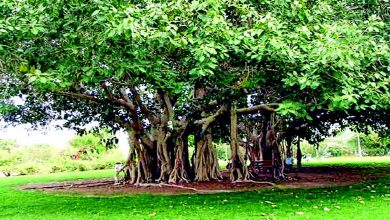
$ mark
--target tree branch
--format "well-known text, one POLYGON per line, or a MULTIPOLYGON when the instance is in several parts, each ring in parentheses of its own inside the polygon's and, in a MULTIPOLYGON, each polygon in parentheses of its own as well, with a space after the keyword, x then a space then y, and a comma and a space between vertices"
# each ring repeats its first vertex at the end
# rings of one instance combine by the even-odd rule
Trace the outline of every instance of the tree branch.
POLYGON ((128 103, 127 105, 132 112, 136 111, 136 108, 134 104, 129 98, 124 89, 120 89, 120 91, 123 97, 126 102, 127 103, 128 103))
POLYGON ((101 80, 100 85, 106 93, 110 100, 113 100, 114 99, 113 96, 112 92, 110 91, 106 83, 106 81, 102 81, 101 80))
POLYGON ((165 92, 163 95, 164 102, 167 108, 168 114, 169 121, 170 120, 172 120, 174 116, 174 113, 172 103, 169 97, 165 92))
POLYGON ((226 106, 222 106, 216 113, 206 118, 199 120, 195 121, 194 123, 198 125, 202 125, 202 132, 205 132, 212 122, 213 123, 216 119, 217 117, 223 114, 228 110, 226 106))
POLYGON ((237 109, 237 113, 240 114, 247 114, 254 113, 258 111, 261 111, 274 112, 278 106, 278 104, 274 103, 270 103, 272 104, 263 104, 250 107, 237 109))
POLYGON ((140 96, 138 92, 134 86, 130 86, 130 90, 134 97, 134 100, 139 107, 140 107, 141 111, 153 124, 157 123, 159 119, 155 116, 155 114, 151 111, 143 104, 140 96))

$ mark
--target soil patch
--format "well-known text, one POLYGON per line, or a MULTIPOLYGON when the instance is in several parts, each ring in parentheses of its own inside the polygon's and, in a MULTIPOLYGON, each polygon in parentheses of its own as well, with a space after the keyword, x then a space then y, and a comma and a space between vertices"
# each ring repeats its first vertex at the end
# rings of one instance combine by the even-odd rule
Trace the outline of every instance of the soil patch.
POLYGON ((235 182, 228 180, 228 171, 223 172, 225 178, 219 181, 199 182, 194 182, 178 184, 146 184, 134 185, 130 184, 120 185, 114 185, 113 179, 95 179, 78 181, 56 182, 37 184, 32 184, 20 187, 18 189, 29 190, 39 190, 47 192, 74 193, 78 193, 90 195, 112 195, 135 194, 140 194, 144 193, 151 194, 204 194, 226 192, 231 192, 277 188, 313 188, 334 186, 349 185, 356 183, 363 182, 367 179, 390 175, 390 169, 386 167, 380 168, 375 168, 375 173, 370 169, 339 167, 305 167, 298 173, 293 173, 287 174, 288 177, 286 181, 278 182, 272 182, 269 176, 264 176, 261 181, 235 182))

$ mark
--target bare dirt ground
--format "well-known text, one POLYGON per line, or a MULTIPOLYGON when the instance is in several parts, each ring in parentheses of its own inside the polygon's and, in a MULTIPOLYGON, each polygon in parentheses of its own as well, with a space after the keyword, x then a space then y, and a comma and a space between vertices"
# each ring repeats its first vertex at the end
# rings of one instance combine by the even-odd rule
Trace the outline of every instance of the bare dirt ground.
POLYGON ((374 169, 357 169, 342 167, 307 167, 302 169, 300 173, 293 173, 287 174, 287 180, 279 182, 273 182, 269 175, 264 175, 261 181, 235 182, 228 180, 228 171, 223 172, 224 179, 219 181, 199 182, 194 182, 178 184, 146 184, 134 185, 130 184, 120 185, 114 185, 113 178, 85 180, 79 181, 55 182, 40 184, 32 184, 20 187, 18 189, 27 190, 40 190, 45 192, 74 193, 90 195, 112 195, 135 194, 140 194, 144 193, 151 194, 204 194, 224 192, 232 192, 264 189, 277 188, 313 188, 334 186, 349 185, 356 183, 363 182, 368 179, 388 175, 390 175, 390 168, 374 169))

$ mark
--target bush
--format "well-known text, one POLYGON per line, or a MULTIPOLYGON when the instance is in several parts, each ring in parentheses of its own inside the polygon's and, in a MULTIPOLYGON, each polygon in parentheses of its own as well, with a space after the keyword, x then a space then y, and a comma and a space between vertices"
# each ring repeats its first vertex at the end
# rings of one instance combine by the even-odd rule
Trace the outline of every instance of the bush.
POLYGON ((54 173, 63 172, 67 170, 62 166, 56 165, 52 165, 50 168, 49 173, 54 173))
POLYGON ((331 157, 348 156, 357 155, 357 139, 356 134, 351 131, 347 129, 346 131, 341 132, 335 136, 327 138, 319 144, 318 148, 310 144, 304 140, 301 144, 302 153, 305 155, 311 155, 321 157, 331 157))
POLYGON ((373 134, 363 135, 361 137, 361 144, 364 154, 371 156, 381 156, 388 155, 390 152, 390 135, 380 137, 378 134, 374 133, 373 134))
POLYGON ((217 143, 219 144, 215 144, 215 145, 217 152, 217 158, 220 160, 230 160, 231 154, 230 149, 230 145, 227 143, 217 143))
POLYGON ((21 175, 27 175, 41 173, 47 173, 49 172, 48 167, 42 164, 32 162, 30 163, 24 162, 26 163, 17 164, 11 167, 9 167, 8 171, 14 174, 21 175))
POLYGON ((343 156, 349 154, 349 152, 344 149, 343 149, 339 147, 330 147, 328 150, 328 154, 329 152, 332 157, 336 157, 343 156))
POLYGON ((19 152, 11 152, 4 150, 0 150, 0 167, 3 166, 9 166, 15 164, 19 161, 21 156, 19 152))
POLYGON ((108 132, 104 130, 100 130, 100 131, 92 133, 88 133, 80 136, 76 136, 71 142, 71 146, 75 149, 71 154, 72 155, 76 155, 76 157, 81 159, 88 160, 98 158, 100 154, 102 154, 109 150, 109 148, 107 144, 105 144, 111 140, 112 140, 113 136, 108 132))
POLYGON ((15 143, 17 142, 13 140, 0 139, 0 167, 5 166, 9 166, 15 164, 19 161, 21 156, 19 152, 17 150, 19 146, 15 143))
POLYGON ((14 149, 18 147, 18 146, 15 140, 4 139, 0 139, 0 150, 7 151, 9 152, 14 149))
POLYGON ((73 160, 62 152, 50 146, 44 145, 37 145, 30 147, 20 147, 11 149, 10 151, 6 150, 0 150, 0 171, 6 171, 16 175, 24 175, 40 173, 50 173, 93 170, 110 169, 114 167, 116 162, 124 162, 126 158, 119 149, 111 149, 99 155, 99 157, 91 160, 73 160))

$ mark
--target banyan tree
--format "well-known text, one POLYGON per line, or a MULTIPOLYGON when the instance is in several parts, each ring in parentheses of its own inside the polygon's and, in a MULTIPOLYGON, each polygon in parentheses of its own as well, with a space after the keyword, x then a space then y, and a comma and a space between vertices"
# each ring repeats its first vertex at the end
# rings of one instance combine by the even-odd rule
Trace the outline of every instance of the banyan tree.
POLYGON ((222 140, 230 143, 231 152, 230 175, 232 181, 255 178, 253 171, 256 162, 270 161, 274 178, 284 179, 283 163, 285 155, 291 154, 293 140, 319 140, 331 123, 342 123, 346 121, 363 121, 355 115, 371 116, 376 112, 387 112, 389 107, 389 27, 387 7, 373 7, 349 1, 266 1, 216 0, 188 1, 184 0, 166 1, 130 1, 126 0, 106 1, 48 1, 11 0, 0 3, 0 68, 2 88, 0 113, 8 122, 44 124, 52 120, 66 119, 66 127, 77 129, 91 122, 99 122, 99 126, 114 130, 123 129, 128 132, 130 149, 127 160, 132 183, 155 182, 205 181, 222 178, 213 141, 222 140), (12 102, 14 96, 21 96, 24 105, 15 106, 12 102), (189 136, 194 137, 194 152, 189 152, 189 136))

